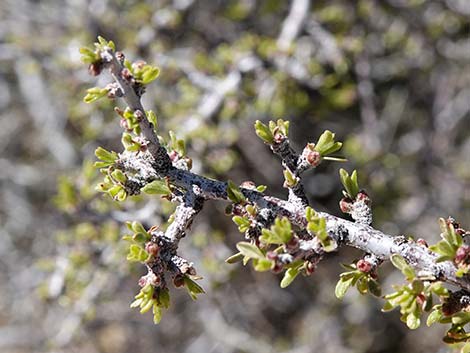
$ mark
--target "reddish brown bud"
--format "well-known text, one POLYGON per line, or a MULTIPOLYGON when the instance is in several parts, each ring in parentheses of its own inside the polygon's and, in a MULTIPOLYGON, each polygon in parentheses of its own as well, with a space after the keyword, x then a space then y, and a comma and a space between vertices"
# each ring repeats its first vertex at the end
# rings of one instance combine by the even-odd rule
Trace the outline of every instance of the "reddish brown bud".
POLYGON ((356 198, 356 201, 363 201, 366 205, 370 205, 371 203, 371 201, 367 193, 363 190, 362 190, 357 194, 356 198))
POLYGON ((365 273, 370 273, 372 269, 372 264, 367 261, 363 259, 360 259, 356 264, 357 269, 362 272, 365 273))
POLYGON ((419 245, 426 247, 428 247, 428 245, 426 241, 422 238, 418 238, 420 239, 417 239, 416 243, 419 245))
POLYGON ((178 154, 175 150, 173 150, 168 154, 170 159, 170 160, 174 162, 178 160, 179 155, 178 154))
POLYGON ((88 70, 89 74, 93 76, 97 76, 101 73, 103 66, 101 61, 96 61, 98 62, 91 63, 88 68, 88 70))
POLYGON ((144 113, 140 110, 136 110, 134 111, 134 115, 140 123, 140 120, 141 122, 144 117, 144 113))
POLYGON ((128 131, 130 130, 129 127, 128 121, 126 119, 122 118, 121 120, 120 118, 120 126, 124 129, 128 131))
POLYGON ((278 254, 276 252, 272 251, 268 251, 266 255, 266 258, 269 260, 276 260, 278 256, 278 254))
POLYGON ((279 144, 283 142, 286 138, 286 136, 280 133, 276 132, 274 135, 274 143, 279 144))
POLYGON ((281 271, 282 273, 283 268, 282 264, 276 262, 274 266, 271 271, 276 274, 280 273, 281 271))
POLYGON ((314 263, 310 262, 308 262, 306 266, 305 271, 306 275, 312 275, 314 272, 316 267, 314 263))
POLYGON ((455 263, 458 264, 468 264, 470 261, 470 246, 466 245, 463 245, 457 249, 455 259, 455 263))
POLYGON ((421 309, 422 307, 423 309, 426 304, 426 297, 423 293, 419 293, 421 294, 417 295, 416 300, 417 305, 421 307, 421 309))
POLYGON ((160 247, 156 244, 151 242, 147 242, 145 246, 145 250, 151 255, 155 257, 156 256, 157 256, 160 250, 160 247))
POLYGON ((308 162, 312 167, 316 167, 320 164, 322 159, 321 155, 318 151, 314 151, 308 150, 305 157, 308 162))
POLYGON ((186 273, 187 273, 192 276, 196 276, 197 272, 196 274, 196 269, 193 267, 188 267, 187 271, 186 269, 186 273))
POLYGON ((345 213, 350 213, 352 209, 353 203, 353 202, 351 199, 347 198, 342 198, 339 203, 339 206, 342 212, 345 213))
POLYGON ((286 243, 286 247, 290 250, 295 250, 299 245, 299 241, 297 237, 296 236, 292 236, 292 238, 286 243))
POLYGON ((178 288, 184 286, 184 277, 181 275, 176 275, 173 280, 173 283, 176 288, 178 288))
POLYGON ((123 79, 128 80, 132 79, 132 74, 129 69, 125 68, 121 71, 121 76, 123 79))
POLYGON ((121 61, 119 62, 123 63, 125 59, 125 56, 123 52, 119 51, 118 50, 115 54, 116 57, 118 61, 121 61))
POLYGON ((143 276, 139 279, 138 284, 140 287, 144 287, 147 283, 147 277, 145 276, 143 276))

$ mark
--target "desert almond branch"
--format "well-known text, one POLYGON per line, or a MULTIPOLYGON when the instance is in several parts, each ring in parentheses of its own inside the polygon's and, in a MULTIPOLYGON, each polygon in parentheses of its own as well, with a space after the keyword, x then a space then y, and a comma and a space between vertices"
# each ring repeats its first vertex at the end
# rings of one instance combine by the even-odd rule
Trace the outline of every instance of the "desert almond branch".
POLYGON ((289 122, 281 119, 264 124, 258 120, 255 125, 255 133, 281 160, 285 179, 284 186, 289 192, 287 201, 264 194, 265 187, 248 181, 238 185, 230 181, 218 181, 190 172, 192 161, 186 154, 185 142, 171 132, 167 141, 157 134, 158 129, 156 115, 142 106, 141 97, 147 84, 158 77, 158 69, 141 61, 132 63, 126 59, 123 53, 115 51, 114 43, 100 37, 94 48, 81 48, 82 60, 89 65, 89 72, 95 76, 107 70, 114 80, 104 88, 95 87, 88 90, 85 102, 92 102, 103 97, 123 99, 128 107, 124 110, 116 108, 123 128, 122 143, 125 149, 122 153, 111 152, 99 147, 95 153, 99 160, 96 164, 104 175, 104 180, 97 188, 119 201, 142 192, 159 195, 179 205, 167 224, 146 229, 138 222, 128 222, 129 234, 123 238, 130 242, 128 260, 144 263, 149 272, 139 280, 140 290, 131 306, 140 308, 141 313, 152 310, 156 324, 160 321, 163 308, 168 308, 170 300, 168 282, 171 278, 175 287, 185 287, 193 299, 205 291, 196 282, 199 278, 192 263, 178 254, 178 243, 186 234, 193 221, 208 200, 219 200, 228 202, 227 212, 246 239, 237 244, 238 252, 226 260, 230 264, 241 260, 245 265, 250 261, 256 271, 285 272, 280 287, 287 287, 299 274, 311 275, 323 257, 345 245, 365 251, 364 257, 355 263, 347 266, 336 287, 336 296, 342 298, 350 287, 356 287, 361 292, 381 296, 377 268, 388 259, 404 274, 405 284, 395 286, 396 292, 385 295, 384 311, 400 306, 401 318, 411 330, 420 326, 422 313, 429 312, 426 324, 447 323, 451 325, 444 338, 447 343, 463 342, 470 338, 464 327, 470 320, 467 310, 470 304, 470 247, 465 244, 466 233, 454 219, 440 220, 441 241, 429 247, 424 240, 389 235, 371 227, 372 217, 371 201, 367 193, 358 187, 356 171, 350 174, 342 169, 339 176, 345 189, 340 204, 341 210, 352 217, 352 221, 314 210, 310 205, 302 186, 302 173, 324 162, 342 160, 332 155, 342 147, 331 131, 325 131, 315 143, 308 143, 299 154, 291 147, 288 136, 289 122))

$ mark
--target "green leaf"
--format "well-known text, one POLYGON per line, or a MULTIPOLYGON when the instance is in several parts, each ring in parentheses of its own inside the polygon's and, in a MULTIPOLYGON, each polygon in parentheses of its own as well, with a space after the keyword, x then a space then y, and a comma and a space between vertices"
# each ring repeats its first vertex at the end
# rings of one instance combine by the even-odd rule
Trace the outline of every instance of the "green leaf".
POLYGON ((386 301, 382 309, 380 309, 384 312, 390 311, 394 309, 396 306, 391 303, 390 301, 386 301))
POLYGON ((154 305, 153 308, 153 320, 154 324, 159 324, 161 322, 162 316, 162 311, 160 307, 156 305, 154 305))
POLYGON ((195 300, 197 299, 197 294, 201 294, 205 293, 205 292, 201 286, 200 286, 187 275, 184 275, 184 282, 188 292, 192 299, 195 300))
POLYGON ((169 195, 171 194, 171 191, 166 181, 162 180, 155 180, 145 185, 141 190, 144 192, 148 194, 152 194, 169 195))
POLYGON ((163 289, 159 289, 158 291, 158 295, 157 299, 159 306, 166 308, 169 308, 170 304, 170 298, 169 289, 167 288, 163 289))
POLYGON ((283 172, 284 178, 287 186, 289 187, 293 187, 297 185, 300 179, 293 174, 289 169, 284 169, 283 172))
POLYGON ((268 187, 264 185, 260 185, 256 187, 256 190, 259 192, 263 193, 267 188, 268 187))
POLYGON ((369 293, 377 297, 381 297, 382 293, 381 287, 380 284, 376 280, 372 278, 368 278, 367 285, 368 283, 368 289, 369 293))
POLYGON ((255 123, 255 132, 264 142, 268 144, 272 144, 274 141, 274 137, 272 133, 268 127, 260 121, 258 119, 255 123))
POLYGON ((123 184, 125 184, 127 180, 127 179, 126 175, 121 171, 122 170, 116 169, 111 174, 112 177, 117 181, 123 184))
POLYGON ((110 164, 114 164, 114 163, 118 158, 118 154, 115 152, 111 152, 101 147, 98 147, 95 151, 95 156, 102 161, 110 164))
POLYGON ((295 267, 287 269, 282 280, 281 281, 280 286, 281 288, 285 288, 290 285, 300 272, 299 268, 300 266, 299 267, 295 267))
POLYGON ((337 283, 335 289, 335 296, 339 299, 343 299, 347 291, 352 285, 355 278, 353 277, 346 279, 340 278, 340 279, 337 283))
POLYGON ((436 308, 429 314, 427 319, 426 324, 428 327, 437 322, 443 317, 442 310, 441 312, 440 308, 436 308))
POLYGON ((224 261, 229 264, 233 264, 239 262, 243 260, 244 256, 243 254, 239 252, 231 256, 224 261))
POLYGON ((152 110, 148 110, 146 113, 147 118, 149 122, 153 125, 154 130, 157 130, 158 126, 157 121, 157 117, 156 115, 152 110))
POLYGON ((84 100, 85 103, 91 103, 107 95, 108 91, 108 89, 104 88, 102 89, 98 87, 94 87, 87 90, 87 93, 83 100, 84 100))
POLYGON ((403 257, 398 254, 393 254, 390 258, 391 261, 393 265, 403 273, 408 280, 411 280, 416 277, 416 275, 414 271, 406 262, 403 258, 403 257))
POLYGON ((145 262, 150 257, 148 253, 142 248, 138 245, 134 244, 130 244, 129 252, 127 256, 127 260, 137 262, 145 262))
POLYGON ((357 174, 356 170, 353 171, 351 175, 349 175, 347 171, 341 168, 339 172, 341 181, 346 191, 348 197, 354 200, 359 192, 359 188, 357 180, 357 174))
POLYGON ((265 257, 264 255, 258 247, 253 244, 246 242, 240 242, 236 244, 236 246, 240 253, 249 258, 254 259, 264 259, 265 257))
POLYGON ((143 71, 141 81, 144 84, 148 84, 157 78, 159 75, 160 70, 156 67, 153 67, 149 65, 145 65, 143 71))
POLYGON ((285 216, 281 219, 276 217, 274 224, 269 231, 268 229, 262 229, 262 235, 260 238, 260 240, 267 244, 284 244, 288 242, 292 239, 292 230, 290 222, 285 216))
POLYGON ((417 329, 420 325, 420 318, 414 313, 409 313, 406 319, 406 325, 412 330, 417 329))
POLYGON ((238 225, 238 229, 241 233, 245 233, 250 228, 250 224, 251 224, 249 219, 239 216, 236 216, 232 217, 233 222, 238 225))
POLYGON ((254 259, 253 261, 254 269, 259 272, 263 272, 268 271, 273 267, 273 263, 271 260, 265 259, 254 259))
POLYGON ((238 186, 234 184, 230 179, 227 183, 227 195, 230 200, 235 203, 240 203, 245 201, 245 197, 241 191, 239 190, 238 186))
POLYGON ((90 64, 98 62, 100 59, 100 54, 94 50, 87 47, 83 47, 79 49, 79 52, 82 54, 80 60, 86 64, 90 64))

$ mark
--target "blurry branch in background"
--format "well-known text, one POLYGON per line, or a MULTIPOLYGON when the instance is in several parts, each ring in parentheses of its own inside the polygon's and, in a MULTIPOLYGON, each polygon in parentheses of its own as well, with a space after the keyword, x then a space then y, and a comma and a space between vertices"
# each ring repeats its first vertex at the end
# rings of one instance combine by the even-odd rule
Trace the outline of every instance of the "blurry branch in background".
MULTIPOLYGON (((127 260, 143 263, 149 272, 138 281, 141 289, 131 306, 140 308, 141 313, 152 310, 155 324, 161 320, 163 309, 168 308, 170 300, 168 282, 170 277, 175 287, 185 287, 192 299, 205 291, 196 283, 199 278, 193 263, 178 254, 179 243, 208 199, 230 202, 225 212, 230 215, 245 239, 236 246, 239 252, 226 259, 230 263, 241 261, 245 264, 251 262, 256 271, 285 272, 280 287, 287 287, 300 274, 307 276, 313 274, 318 264, 325 256, 343 246, 352 246, 365 252, 363 259, 344 267, 348 270, 342 274, 336 288, 336 296, 342 298, 350 287, 355 286, 361 294, 370 293, 376 296, 381 296, 377 270, 384 261, 390 260, 404 275, 407 284, 395 286, 396 292, 386 295, 385 311, 399 306, 403 320, 411 330, 420 326, 422 312, 431 312, 427 321, 429 325, 435 322, 450 323, 451 327, 444 338, 447 343, 466 341, 470 336, 463 327, 470 321, 470 315, 466 311, 470 303, 470 247, 463 242, 468 233, 454 219, 440 220, 442 241, 430 247, 421 239, 415 240, 401 236, 394 237, 371 227, 372 219, 371 200, 365 191, 359 188, 357 172, 340 171, 340 178, 344 188, 344 198, 339 202, 342 212, 350 214, 354 221, 345 220, 324 212, 317 212, 310 206, 301 184, 302 173, 308 169, 314 169, 325 160, 340 161, 344 159, 333 155, 343 146, 328 129, 314 142, 308 143, 299 155, 291 146, 288 138, 289 122, 281 119, 264 124, 260 121, 255 122, 255 131, 259 138, 280 157, 284 168, 284 187, 289 190, 288 201, 264 194, 266 187, 247 180, 239 185, 231 181, 217 181, 191 172, 192 160, 187 155, 185 142, 172 132, 168 140, 157 134, 159 130, 156 115, 151 111, 146 111, 140 101, 146 85, 158 77, 158 69, 141 61, 132 63, 126 59, 123 53, 114 51, 114 43, 100 37, 94 48, 81 48, 82 60, 89 64, 89 72, 95 76, 108 69, 115 81, 104 88, 96 87, 89 89, 84 101, 91 102, 106 96, 111 99, 122 97, 128 106, 125 110, 116 109, 124 129, 121 141, 126 151, 118 153, 98 148, 95 153, 99 160, 96 165, 105 177, 97 189, 120 201, 142 192, 156 195, 178 204, 167 225, 155 225, 147 229, 139 222, 131 221, 126 224, 130 233, 123 238, 130 242, 127 260), (453 292, 443 286, 444 282, 459 287, 459 291, 453 292), (437 296, 439 303, 433 304, 437 296)), ((293 5, 306 3, 294 0, 293 5)))

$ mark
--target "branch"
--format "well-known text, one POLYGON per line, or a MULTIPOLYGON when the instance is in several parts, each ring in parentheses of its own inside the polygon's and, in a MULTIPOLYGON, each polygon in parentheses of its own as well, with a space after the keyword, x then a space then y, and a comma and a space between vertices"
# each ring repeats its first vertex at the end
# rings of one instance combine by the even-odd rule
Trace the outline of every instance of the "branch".
MULTIPOLYGON (((344 170, 340 170, 341 181, 345 188, 340 205, 342 211, 351 215, 355 222, 343 219, 324 212, 316 212, 308 206, 308 201, 302 186, 300 176, 306 169, 317 166, 325 159, 338 161, 342 158, 330 156, 341 148, 341 142, 335 141, 335 134, 327 130, 321 135, 316 143, 308 143, 300 155, 291 147, 288 137, 289 122, 281 119, 266 126, 258 120, 255 124, 256 134, 280 157, 284 168, 285 185, 289 190, 289 198, 285 200, 264 194, 251 182, 244 182, 240 188, 232 182, 218 181, 190 172, 191 160, 186 154, 185 143, 170 132, 170 142, 164 148, 155 132, 156 118, 152 112, 146 113, 140 100, 146 84, 157 77, 158 69, 145 64, 126 62, 122 53, 115 53, 113 43, 100 38, 95 51, 86 48, 82 50, 92 73, 99 73, 103 67, 109 69, 115 81, 104 89, 94 88, 89 90, 85 101, 91 102, 107 94, 109 98, 122 97, 130 107, 121 114, 126 123, 122 141, 127 150, 120 154, 99 148, 94 152, 100 160, 97 165, 106 176, 98 188, 119 201, 141 192, 161 195, 171 201, 179 203, 164 232, 154 226, 147 230, 138 222, 128 222, 127 226, 134 234, 124 237, 131 242, 127 259, 144 263, 149 272, 138 283, 143 287, 130 307, 140 307, 142 313, 152 309, 155 323, 161 321, 161 308, 168 308, 170 298, 165 275, 170 274, 176 287, 185 286, 193 299, 204 291, 194 280, 198 278, 192 263, 177 254, 178 245, 206 200, 223 200, 231 203, 228 213, 249 242, 237 243, 238 253, 230 257, 227 262, 242 260, 246 264, 250 259, 256 271, 285 272, 280 286, 287 287, 298 274, 311 275, 319 261, 328 253, 342 246, 349 246, 365 251, 366 255, 355 264, 346 266, 350 271, 342 273, 335 290, 336 297, 342 298, 349 287, 356 286, 360 293, 368 292, 380 297, 380 287, 377 281, 377 267, 385 260, 389 260, 402 271, 408 283, 401 287, 395 285, 396 292, 386 296, 385 311, 400 305, 402 318, 412 330, 419 327, 422 311, 434 310, 428 317, 428 322, 453 323, 447 334, 448 342, 456 342, 470 337, 460 325, 443 317, 458 315, 467 308, 470 286, 470 246, 464 244, 464 235, 468 235, 453 219, 440 220, 442 241, 428 248, 422 239, 415 242, 402 236, 393 237, 369 226, 372 221, 371 202, 365 191, 359 189, 356 171, 350 175, 344 170), (441 286, 441 281, 459 287, 461 291, 453 293, 441 286), (439 296, 441 304, 432 306, 433 295, 439 296)), ((307 2, 295 1, 293 5, 307 2)))
MULTIPOLYGON (((320 216, 326 219, 327 233, 340 245, 351 246, 376 256, 379 260, 387 260, 394 254, 398 254, 403 257, 410 266, 417 271, 418 276, 426 277, 456 285, 463 289, 470 290, 470 281, 467 276, 461 277, 456 276, 457 268, 449 261, 437 263, 438 255, 432 252, 425 247, 402 236, 395 237, 384 233, 369 226, 340 218, 324 212, 319 212, 320 216)), ((174 169, 169 170, 167 175, 169 182, 185 190, 190 190, 196 185, 200 191, 200 196, 207 200, 219 200, 230 201, 227 195, 227 183, 211 179, 187 171, 174 169)), ((262 208, 269 208, 275 216, 286 217, 294 224, 302 228, 307 227, 306 208, 298 204, 290 202, 255 191, 256 190, 240 189, 248 201, 262 208)), ((134 157, 131 162, 126 154, 119 159, 119 164, 126 165, 135 163, 140 159, 134 157)), ((151 178, 159 179, 156 173, 151 178)))

